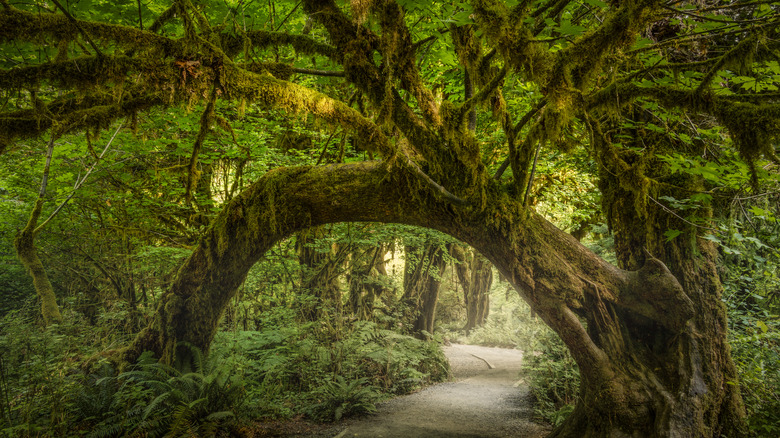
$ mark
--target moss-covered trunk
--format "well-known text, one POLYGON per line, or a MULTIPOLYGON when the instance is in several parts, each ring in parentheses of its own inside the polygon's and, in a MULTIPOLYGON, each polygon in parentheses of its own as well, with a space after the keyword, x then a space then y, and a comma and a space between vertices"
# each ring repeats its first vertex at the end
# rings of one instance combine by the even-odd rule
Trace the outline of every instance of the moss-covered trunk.
POLYGON ((379 276, 385 274, 384 262, 385 246, 381 242, 378 246, 368 248, 360 257, 360 251, 353 251, 348 277, 349 285, 349 306, 352 312, 358 319, 367 320, 372 318, 375 300, 384 294, 385 289, 379 276))
POLYGON ((17 256, 22 263, 33 280, 33 284, 41 303, 41 312, 43 319, 45 325, 62 322, 62 316, 58 306, 53 288, 42 262, 38 256, 35 244, 35 240, 38 230, 36 229, 44 201, 40 197, 36 202, 26 225, 17 235, 14 241, 14 244, 17 256))
MULTIPOLYGON (((641 436, 700 437, 743 436, 744 415, 741 399, 735 385, 737 377, 727 344, 725 308, 721 301, 722 288, 716 270, 716 252, 710 242, 697 236, 699 230, 654 204, 640 208, 642 193, 625 189, 615 174, 603 171, 601 183, 605 209, 615 238, 616 251, 620 268, 640 271, 656 265, 655 271, 672 274, 684 299, 659 311, 639 312, 590 296, 584 315, 589 336, 605 355, 609 365, 597 373, 587 370, 582 373, 582 398, 571 418, 552 436, 637 436, 636 431, 642 431, 641 436), (682 234, 670 241, 663 236, 666 230, 681 230, 682 234), (690 319, 684 322, 677 308, 690 308, 690 319)), ((654 295, 651 287, 639 283, 632 292, 645 302, 642 306, 649 309, 650 301, 661 302, 665 297, 654 295)), ((652 283, 658 274, 639 276, 652 283)), ((679 193, 665 193, 672 196, 685 196, 679 193)))

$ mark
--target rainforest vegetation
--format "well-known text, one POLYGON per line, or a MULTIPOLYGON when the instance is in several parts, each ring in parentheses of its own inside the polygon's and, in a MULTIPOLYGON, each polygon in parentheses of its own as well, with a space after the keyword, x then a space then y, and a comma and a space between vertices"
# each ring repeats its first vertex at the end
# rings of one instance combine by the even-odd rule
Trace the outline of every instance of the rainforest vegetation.
POLYGON ((775 437, 780 435, 780 89, 780 3, 766 0, 268 0, 0 0, 0 436, 252 436, 271 421, 300 418, 324 422, 373 411, 377 401, 449 378, 440 345, 446 338, 533 350, 525 379, 533 386, 538 415, 554 425, 552 437, 775 437))

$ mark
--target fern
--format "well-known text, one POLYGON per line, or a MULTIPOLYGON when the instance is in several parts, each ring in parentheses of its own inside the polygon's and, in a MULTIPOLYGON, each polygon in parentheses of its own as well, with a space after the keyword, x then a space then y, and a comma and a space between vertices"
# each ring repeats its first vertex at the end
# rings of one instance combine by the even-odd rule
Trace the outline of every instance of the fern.
POLYGON ((112 383, 115 390, 111 402, 111 411, 118 414, 107 414, 89 436, 97 438, 125 435, 130 436, 171 436, 213 436, 220 427, 235 417, 233 410, 240 408, 244 398, 243 385, 232 374, 230 369, 217 362, 209 361, 196 349, 186 346, 190 351, 190 364, 196 370, 183 373, 178 369, 158 362, 148 353, 143 354, 134 368, 115 377, 95 381, 103 383, 112 383))
POLYGON ((348 381, 341 376, 336 376, 335 380, 327 381, 317 393, 321 399, 319 403, 312 405, 309 410, 310 417, 320 421, 338 421, 344 416, 356 414, 372 413, 376 411, 375 403, 382 397, 374 386, 368 384, 368 379, 362 378, 348 381))

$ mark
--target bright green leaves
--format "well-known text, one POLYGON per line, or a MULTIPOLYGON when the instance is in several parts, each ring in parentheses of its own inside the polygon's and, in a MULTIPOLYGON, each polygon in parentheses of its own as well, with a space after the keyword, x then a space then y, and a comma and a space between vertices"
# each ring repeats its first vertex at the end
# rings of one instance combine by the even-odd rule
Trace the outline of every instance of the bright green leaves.
MULTIPOLYGON (((587 29, 583 26, 577 25, 572 23, 568 20, 561 20, 560 24, 556 27, 554 27, 554 31, 565 37, 575 37, 583 34, 587 29)), ((552 21, 550 18, 546 20, 552 21)))
POLYGON ((664 236, 665 236, 667 242, 671 241, 681 234, 682 234, 682 231, 674 229, 669 229, 664 232, 664 236))
POLYGON ((732 94, 737 92, 760 93, 768 91, 778 91, 780 84, 780 62, 773 60, 753 64, 751 68, 752 74, 748 76, 744 75, 739 75, 727 70, 718 72, 719 77, 725 82, 724 85, 731 85, 728 88, 722 87, 730 91, 725 94, 732 94))

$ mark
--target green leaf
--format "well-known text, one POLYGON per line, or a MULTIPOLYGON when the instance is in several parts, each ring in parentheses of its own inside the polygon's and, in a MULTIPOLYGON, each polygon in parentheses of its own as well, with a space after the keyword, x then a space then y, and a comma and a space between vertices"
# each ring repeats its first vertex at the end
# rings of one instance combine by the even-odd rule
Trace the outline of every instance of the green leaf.
POLYGON ((670 229, 664 232, 664 236, 666 237, 666 241, 668 242, 679 236, 682 232, 683 231, 670 229))
POLYGON ((568 22, 562 22, 560 27, 556 30, 562 35, 571 36, 578 36, 585 32, 586 28, 581 26, 575 25, 568 22))

